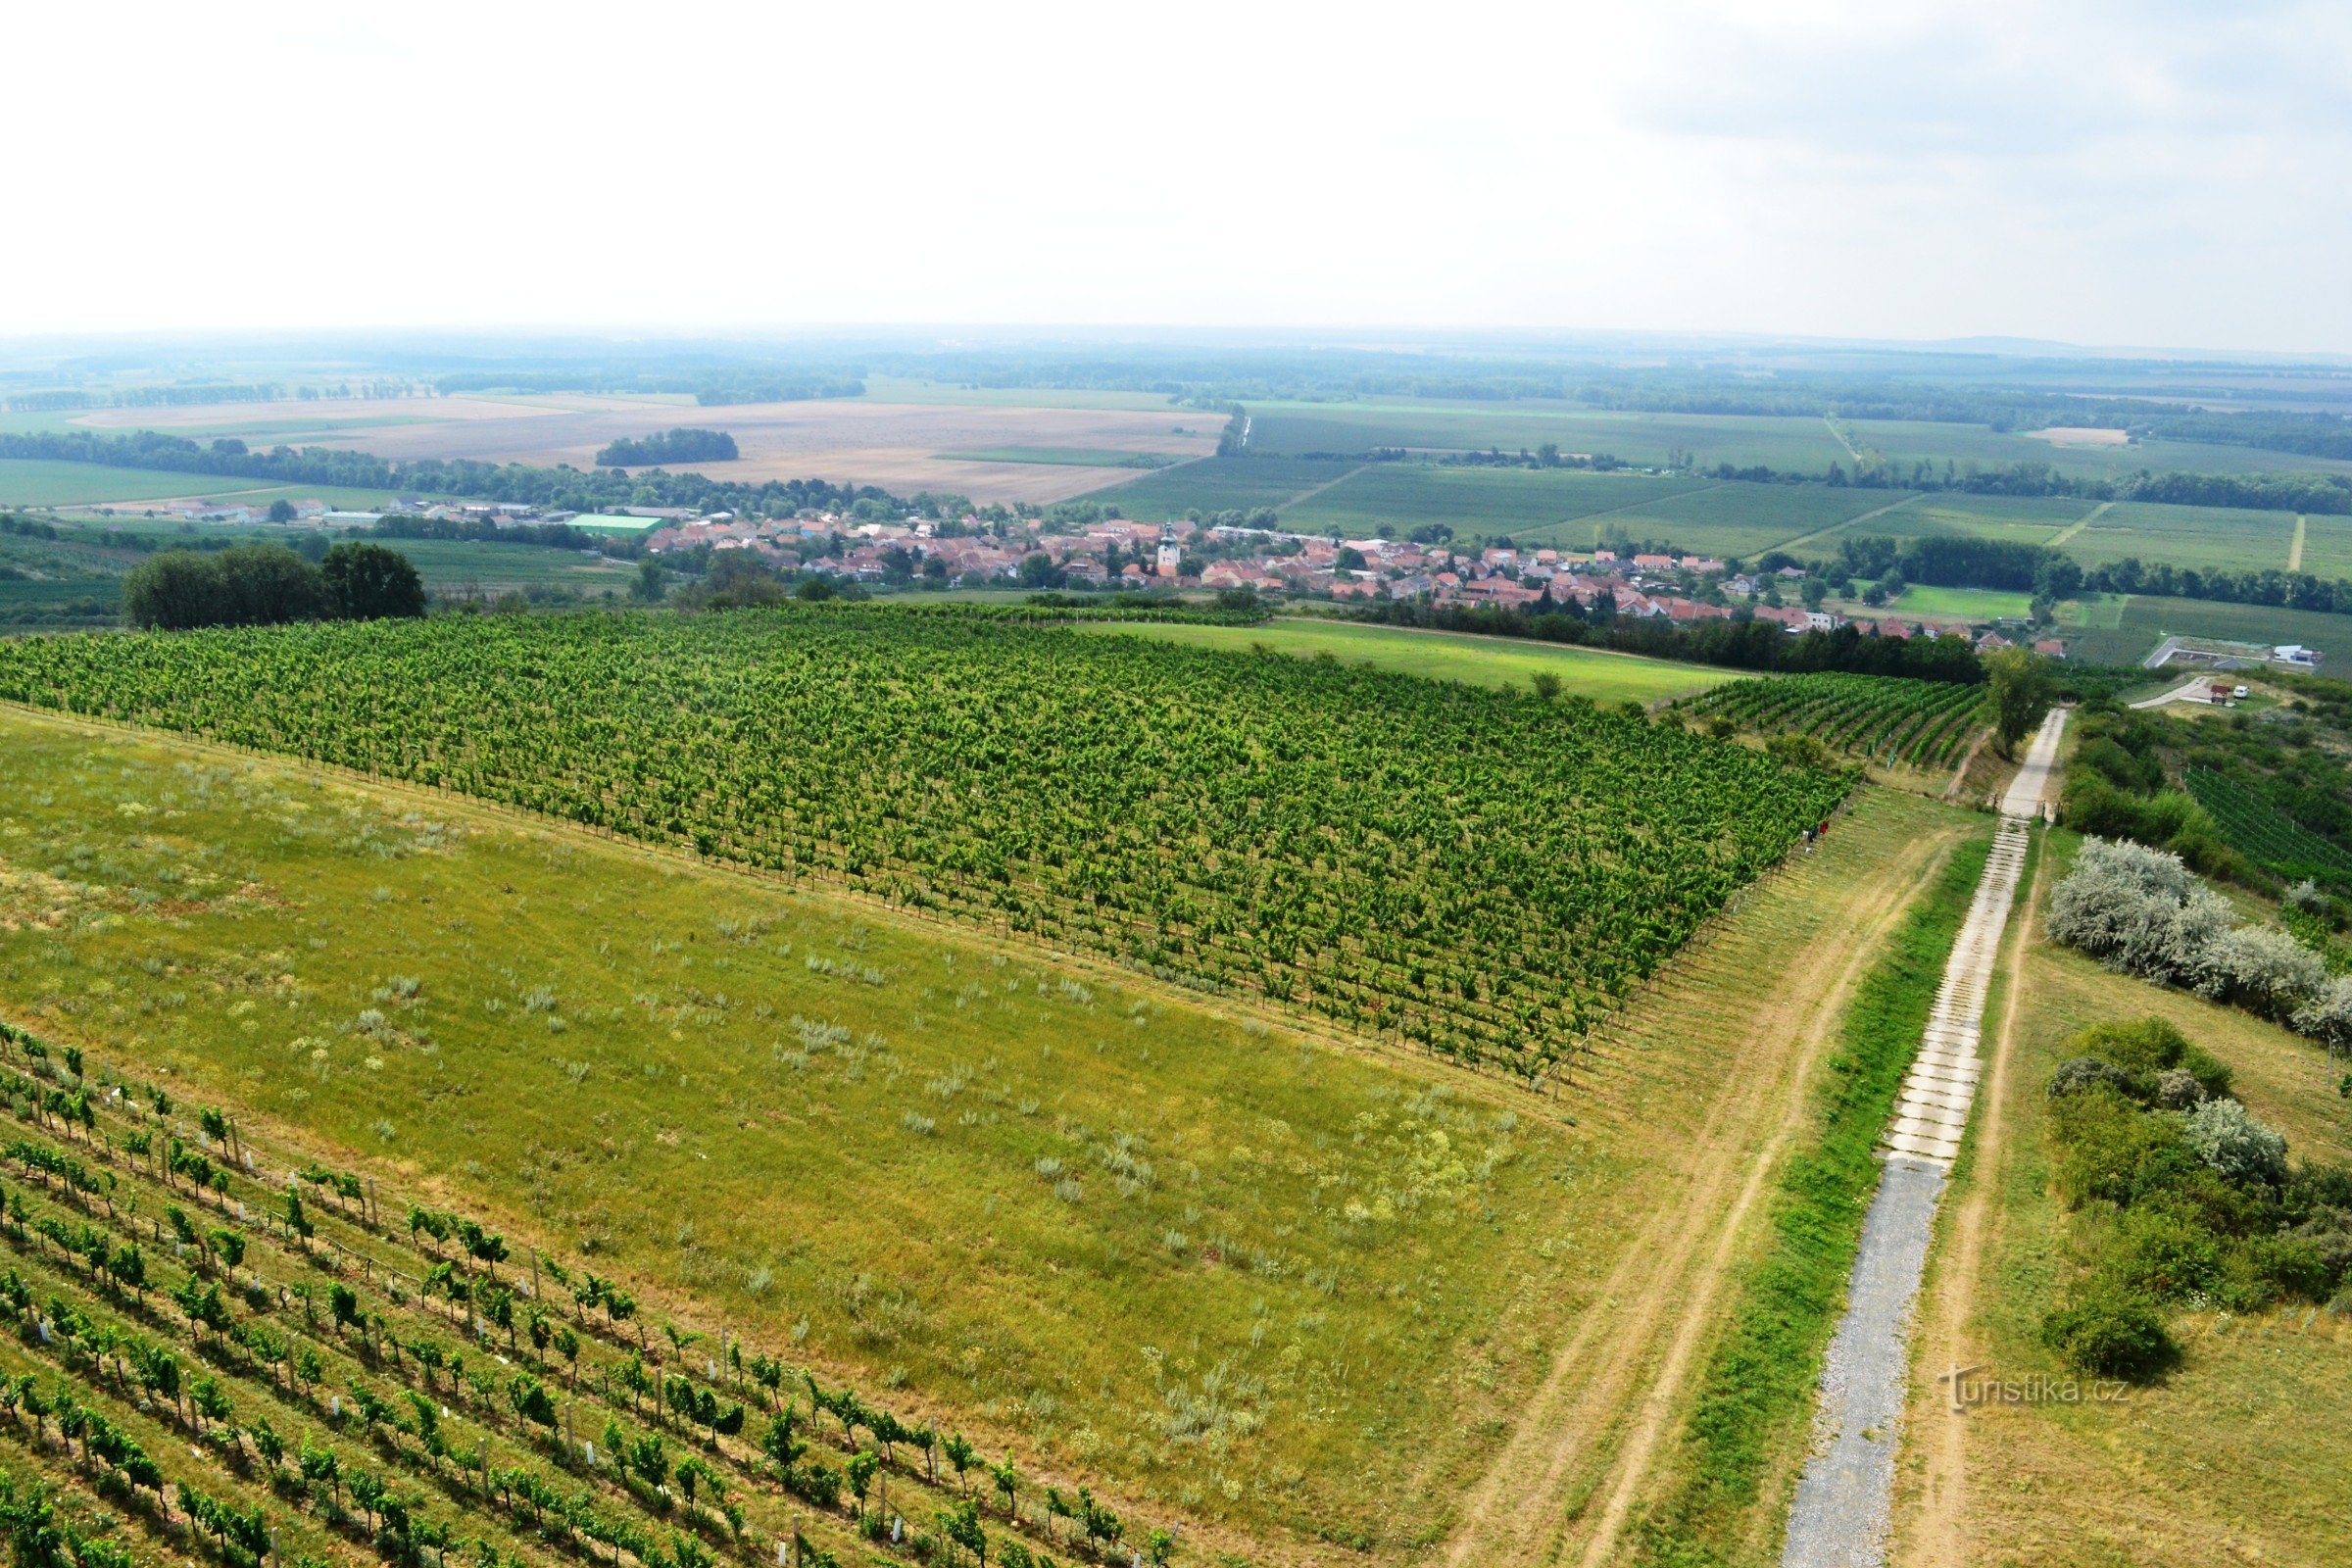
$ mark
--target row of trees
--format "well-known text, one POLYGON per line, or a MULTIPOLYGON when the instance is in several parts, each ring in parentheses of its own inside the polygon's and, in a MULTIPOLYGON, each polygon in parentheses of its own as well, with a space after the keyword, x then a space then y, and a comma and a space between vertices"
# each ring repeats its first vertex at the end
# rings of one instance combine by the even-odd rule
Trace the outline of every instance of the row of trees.
POLYGON ((1603 647, 1659 658, 1743 669, 1802 672, 1846 672, 1974 684, 1984 678, 1983 664, 1964 640, 1880 637, 1851 625, 1790 637, 1778 622, 1735 618, 1684 624, 1656 618, 1622 619, 1604 606, 1588 614, 1566 608, 1535 612, 1496 607, 1441 606, 1417 601, 1377 601, 1351 610, 1350 617, 1378 623, 1603 647))
POLYGON ((681 427, 644 437, 616 439, 598 452, 595 462, 601 466, 635 466, 689 462, 734 461, 741 455, 733 435, 718 430, 681 427))
POLYGON ((487 464, 470 460, 391 462, 362 452, 282 446, 257 453, 233 437, 205 444, 152 430, 111 436, 90 430, 15 433, 0 432, 0 458, 80 462, 117 467, 201 473, 256 479, 266 483, 333 486, 395 493, 467 497, 590 513, 613 506, 667 506, 787 516, 805 508, 848 512, 868 501, 886 515, 904 514, 906 504, 877 486, 840 486, 821 480, 718 481, 701 474, 659 471, 633 476, 624 471, 487 464))
POLYGON ((420 574, 404 555, 380 545, 353 541, 334 545, 316 565, 291 550, 272 545, 245 545, 210 554, 178 549, 154 556, 134 568, 123 581, 125 618, 143 629, 178 630, 212 626, 266 625, 305 620, 414 617, 424 615, 427 602, 420 574))

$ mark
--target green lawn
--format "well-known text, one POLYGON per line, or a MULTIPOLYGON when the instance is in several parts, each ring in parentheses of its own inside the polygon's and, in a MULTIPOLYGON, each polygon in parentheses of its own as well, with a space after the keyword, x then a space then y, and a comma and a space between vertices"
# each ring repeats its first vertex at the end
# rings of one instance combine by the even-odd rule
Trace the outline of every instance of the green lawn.
POLYGON ((1985 622, 2000 617, 2026 618, 2031 612, 2031 596, 2025 593, 1986 589, 1911 585, 1886 608, 1890 613, 1960 618, 1985 622))
POLYGON ((1243 652, 1257 646, 1295 657, 1330 657, 1420 676, 1489 686, 1525 685, 1540 670, 1555 674, 1564 682, 1564 693, 1605 703, 1629 700, 1650 703, 1704 690, 1736 677, 1736 672, 1556 644, 1287 616, 1257 627, 1231 627, 1177 623, 1087 622, 1083 629, 1106 635, 1136 635, 1243 652))

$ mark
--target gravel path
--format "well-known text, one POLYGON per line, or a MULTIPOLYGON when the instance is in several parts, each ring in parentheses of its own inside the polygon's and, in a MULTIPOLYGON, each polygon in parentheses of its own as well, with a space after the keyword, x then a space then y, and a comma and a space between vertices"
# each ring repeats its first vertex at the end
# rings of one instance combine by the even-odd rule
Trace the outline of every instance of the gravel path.
POLYGON ((2002 821, 1887 1132, 1881 1184, 1866 1217, 1843 1318, 1827 1353, 1816 1409, 1813 1448, 1796 1490, 1782 1558, 1783 1568, 1880 1568, 1886 1560, 1893 1477, 1908 1385, 1910 1326, 1938 1202, 1967 1125, 1981 1065, 1978 1026, 2023 863, 2030 820, 2042 813, 2066 714, 2058 710, 2044 722, 2002 805, 2002 821))

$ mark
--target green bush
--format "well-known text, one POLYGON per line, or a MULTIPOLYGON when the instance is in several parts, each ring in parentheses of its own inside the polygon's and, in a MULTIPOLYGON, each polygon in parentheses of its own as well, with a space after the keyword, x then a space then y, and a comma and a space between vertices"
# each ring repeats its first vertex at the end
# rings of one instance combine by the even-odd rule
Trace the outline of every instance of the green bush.
POLYGON ((2156 1310, 2147 1302, 2119 1290, 2095 1288, 2076 1304, 2048 1314, 2043 1323, 2042 1339, 2074 1368, 2096 1376, 2121 1378, 2140 1383, 2154 1380, 2179 1362, 2180 1352, 2156 1310))
POLYGON ((2121 1216, 2099 1265, 2098 1276, 2120 1294, 2156 1302, 2168 1302, 2215 1295, 2226 1277, 2224 1250, 2218 1238, 2192 1218, 2166 1207, 2127 1209, 2121 1216))

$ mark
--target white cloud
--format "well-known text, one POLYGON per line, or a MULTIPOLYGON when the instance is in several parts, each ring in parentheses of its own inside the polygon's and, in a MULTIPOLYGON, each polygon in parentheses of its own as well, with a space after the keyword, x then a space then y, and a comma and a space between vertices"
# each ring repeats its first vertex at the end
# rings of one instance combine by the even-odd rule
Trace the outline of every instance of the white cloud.
POLYGON ((23 7, 5 28, 19 133, 0 258, 0 331, 539 323, 729 327, 900 321, 1433 324, 1724 329, 1918 337, 2001 333, 2110 343, 2352 350, 2342 172, 2352 148, 2352 18, 2335 5, 1876 4, 1187 8, 730 4, 341 7, 230 1, 213 6, 23 7))

